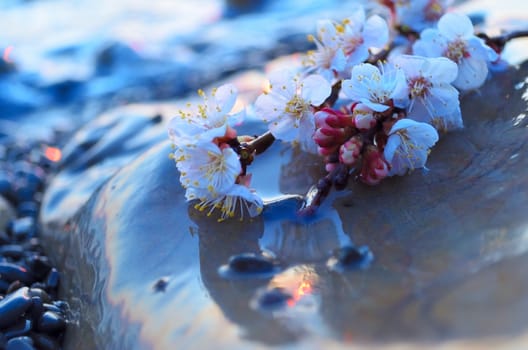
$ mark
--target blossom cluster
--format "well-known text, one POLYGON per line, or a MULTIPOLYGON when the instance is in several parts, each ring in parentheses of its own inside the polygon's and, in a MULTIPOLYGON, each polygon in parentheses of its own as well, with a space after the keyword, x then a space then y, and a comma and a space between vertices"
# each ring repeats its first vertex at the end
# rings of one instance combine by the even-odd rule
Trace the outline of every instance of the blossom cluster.
POLYGON ((174 150, 171 156, 180 172, 180 182, 186 190, 186 200, 198 200, 195 208, 201 211, 206 211, 209 216, 215 209, 221 212, 220 220, 233 217, 238 210, 243 216, 246 212, 251 216, 257 216, 262 210, 263 204, 260 198, 250 187, 251 175, 244 172, 240 160, 240 154, 232 147, 238 142, 237 133, 234 126, 243 120, 243 113, 231 113, 237 99, 237 89, 232 85, 228 84, 213 90, 208 96, 202 91, 198 91, 204 101, 196 106, 188 105, 188 110, 180 110, 178 115, 170 121, 169 134, 174 150))
POLYGON ((169 135, 174 147, 172 155, 180 172, 180 180, 186 191, 186 200, 197 200, 196 208, 211 213, 218 208, 222 219, 234 216, 237 211, 254 216, 261 213, 263 202, 250 187, 251 176, 245 171, 256 155, 264 150, 260 141, 274 139, 295 144, 303 149, 320 155, 328 173, 325 184, 336 185, 335 178, 352 177, 370 185, 376 185, 388 176, 403 175, 425 166, 431 149, 438 142, 439 134, 463 127, 459 98, 460 92, 480 88, 488 75, 488 66, 499 59, 499 55, 474 33, 473 25, 467 16, 455 13, 445 13, 450 1, 421 0, 391 1, 379 1, 390 10, 390 18, 385 19, 378 15, 368 16, 362 7, 341 21, 324 20, 317 23, 317 34, 308 38, 315 43, 315 50, 307 53, 302 71, 280 72, 269 77, 269 88, 255 100, 253 111, 268 127, 269 133, 257 139, 237 136, 236 125, 241 122, 242 113, 231 113, 236 99, 236 88, 225 84, 207 96, 202 92, 204 103, 181 113, 170 122, 169 135))

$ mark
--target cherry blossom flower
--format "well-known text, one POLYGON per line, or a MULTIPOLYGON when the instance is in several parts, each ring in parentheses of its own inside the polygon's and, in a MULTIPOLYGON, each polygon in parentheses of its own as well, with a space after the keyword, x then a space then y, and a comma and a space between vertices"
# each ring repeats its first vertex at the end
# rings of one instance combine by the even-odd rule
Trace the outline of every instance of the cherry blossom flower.
POLYGON ((421 33, 420 38, 413 46, 413 53, 419 55, 429 57, 437 57, 441 56, 446 57, 455 62, 458 66, 458 75, 452 84, 460 90, 468 90, 480 87, 484 82, 488 73, 488 62, 492 62, 497 60, 498 56, 496 52, 485 44, 483 40, 474 35, 473 25, 468 17, 462 14, 448 13, 441 17, 438 23, 438 29, 426 29, 421 33))
POLYGON ((419 122, 409 119, 400 119, 391 128, 387 142, 385 146, 384 153, 385 160, 389 163, 390 167, 389 176, 396 175, 403 175, 415 169, 424 167, 429 153, 429 149, 438 141, 438 134, 435 128, 426 123, 419 122))
POLYGON ((445 131, 460 128, 463 126, 459 102, 459 91, 450 84, 457 78, 458 68, 456 64, 445 57, 428 58, 417 56, 402 55, 395 58, 393 62, 405 72, 409 93, 410 103, 407 109, 407 118, 422 122, 426 122, 435 126, 438 130, 445 131))
POLYGON ((341 36, 342 47, 346 57, 348 72, 354 65, 365 62, 370 55, 369 48, 383 48, 387 43, 389 39, 389 31, 387 22, 378 15, 374 15, 366 19, 364 8, 360 8, 349 17, 336 26, 338 32, 341 36))
POLYGON ((263 204, 262 200, 254 191, 243 185, 235 184, 223 193, 212 194, 208 191, 200 188, 187 188, 186 197, 189 201, 194 200, 200 201, 194 207, 201 211, 207 211, 208 216, 212 215, 214 210, 219 210, 221 215, 218 221, 223 221, 229 218, 233 218, 239 212, 241 216, 240 218, 242 221, 246 213, 251 217, 259 216, 263 209, 263 204))
POLYGON ((395 1, 391 1, 393 4, 396 17, 396 21, 400 26, 407 27, 414 31, 419 32, 427 28, 435 26, 438 21, 445 13, 448 7, 452 4, 453 0, 399 0, 395 1))
POLYGON ((311 36, 310 39, 315 42, 317 49, 308 53, 308 59, 304 64, 314 67, 315 71, 331 82, 337 78, 348 78, 352 67, 367 60, 370 54, 369 48, 382 48, 387 44, 389 37, 389 31, 387 23, 384 19, 376 15, 366 18, 364 9, 360 7, 349 17, 340 22, 336 22, 328 20, 318 22, 317 30, 317 38, 311 36))
POLYGON ((238 92, 235 86, 231 84, 226 84, 212 90, 210 94, 206 95, 201 89, 198 94, 203 98, 204 102, 195 106, 188 104, 188 110, 180 110, 177 115, 169 122, 168 130, 169 132, 169 137, 175 146, 179 146, 203 140, 211 141, 215 138, 227 137, 232 138, 236 137, 236 131, 231 127, 241 122, 244 116, 244 112, 236 113, 231 113, 236 101, 238 92))
POLYGON ((342 81, 342 90, 345 95, 354 101, 360 102, 374 111, 379 112, 385 111, 394 105, 398 101, 404 100, 407 93, 407 86, 404 74, 402 70, 390 65, 380 65, 379 68, 371 64, 366 63, 357 65, 352 70, 351 79, 342 81))
POLYGON ((270 91, 263 94, 258 97, 255 103, 255 112, 258 117, 268 124, 269 129, 275 138, 283 141, 299 143, 303 149, 314 152, 316 151, 316 146, 312 138, 315 131, 314 110, 313 106, 318 106, 322 104, 331 93, 331 86, 324 78, 318 75, 311 75, 303 79, 298 76, 291 73, 280 72, 270 77, 270 91))
POLYGON ((220 210, 221 214, 220 220, 233 217, 238 209, 243 217, 245 211, 251 216, 256 216, 261 212, 263 205, 259 196, 249 188, 250 175, 241 176, 241 166, 238 154, 225 143, 220 146, 213 142, 202 141, 197 143, 176 148, 173 157, 180 172, 180 181, 186 190, 186 200, 199 200, 195 207, 202 211, 207 209, 210 216, 215 209, 220 210))
POLYGON ((307 58, 304 62, 305 65, 312 68, 308 71, 314 71, 318 74, 324 77, 327 81, 331 82, 336 78, 345 70, 346 60, 344 52, 341 46, 341 40, 334 22, 327 20, 322 20, 317 23, 317 37, 309 36, 309 40, 314 42, 316 45, 316 50, 312 50, 307 53, 307 58))

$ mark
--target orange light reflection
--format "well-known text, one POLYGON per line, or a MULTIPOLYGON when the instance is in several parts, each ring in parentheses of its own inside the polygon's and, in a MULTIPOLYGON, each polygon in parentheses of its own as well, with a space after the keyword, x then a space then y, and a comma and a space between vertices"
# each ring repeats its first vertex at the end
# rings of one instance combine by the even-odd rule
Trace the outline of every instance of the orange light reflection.
POLYGON ((10 58, 11 53, 13 49, 13 46, 9 46, 5 48, 3 54, 3 60, 8 63, 12 63, 11 59, 10 58))
POLYGON ((290 308, 291 307, 295 306, 299 300, 301 300, 304 296, 309 295, 312 293, 313 289, 311 283, 308 281, 302 281, 300 285, 298 287, 293 294, 292 299, 288 300, 287 304, 290 308))
POLYGON ((44 154, 46 158, 53 162, 57 162, 61 160, 62 154, 59 148, 52 147, 47 145, 44 151, 44 154))

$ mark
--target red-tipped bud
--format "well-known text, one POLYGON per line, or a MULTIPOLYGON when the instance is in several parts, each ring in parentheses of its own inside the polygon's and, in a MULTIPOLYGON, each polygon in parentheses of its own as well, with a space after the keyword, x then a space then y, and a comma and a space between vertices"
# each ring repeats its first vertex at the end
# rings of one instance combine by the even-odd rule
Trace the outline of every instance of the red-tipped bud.
POLYGON ((375 117, 372 110, 363 104, 359 104, 355 106, 353 113, 354 123, 357 129, 364 131, 369 130, 377 125, 377 121, 375 117))
POLYGON ((382 153, 374 146, 368 146, 363 155, 363 161, 362 168, 360 176, 361 181, 369 185, 376 185, 388 175, 389 170, 388 165, 384 158, 382 153))
POLYGON ((338 110, 334 110, 329 108, 324 108, 319 111, 315 113, 314 118, 315 116, 315 122, 317 127, 329 126, 333 128, 344 128, 348 126, 353 126, 353 121, 351 117, 338 110))
POLYGON ((361 154, 361 150, 363 143, 359 136, 354 136, 342 145, 339 150, 339 161, 344 164, 348 166, 352 166, 356 164, 361 154))

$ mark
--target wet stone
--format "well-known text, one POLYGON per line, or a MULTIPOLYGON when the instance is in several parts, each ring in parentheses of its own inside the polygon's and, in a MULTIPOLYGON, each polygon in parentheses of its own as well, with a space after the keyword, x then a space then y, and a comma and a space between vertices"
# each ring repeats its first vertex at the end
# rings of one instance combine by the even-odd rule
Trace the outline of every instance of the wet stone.
POLYGON ((32 301, 28 293, 30 288, 24 287, 11 294, 7 295, 4 299, 0 301, 0 329, 7 327, 14 323, 31 305, 32 301))
POLYGON ((228 278, 267 278, 272 276, 279 271, 278 265, 272 260, 263 256, 260 256, 253 253, 244 253, 239 255, 231 256, 227 265, 224 265, 219 268, 219 272, 221 276, 228 278))
POLYGON ((4 330, 4 333, 7 339, 28 335, 32 328, 32 321, 27 319, 20 319, 19 321, 10 327, 4 330))
POLYGON ((10 244, 8 245, 4 245, 0 246, 0 255, 14 259, 18 260, 19 259, 23 257, 25 250, 23 246, 16 244, 10 244))
POLYGON ((12 221, 9 226, 9 231, 15 240, 20 241, 32 237, 36 234, 36 223, 34 217, 23 217, 12 221))
POLYGON ((44 334, 33 332, 31 332, 30 335, 35 345, 38 349, 45 350, 55 350, 60 349, 60 347, 57 341, 53 338, 44 334))
POLYGON ((47 257, 38 255, 37 256, 33 256, 27 259, 27 263, 28 267, 32 272, 38 280, 44 279, 50 272, 52 267, 51 263, 47 257))
POLYGON ((62 332, 66 328, 66 324, 65 320, 62 315, 56 313, 52 311, 46 311, 39 320, 37 325, 37 329, 42 332, 50 334, 62 332))
POLYGON ((19 217, 31 217, 36 218, 38 214, 39 207, 37 203, 33 201, 26 201, 20 203, 17 208, 17 212, 19 217))
POLYGON ((2 262, 0 265, 0 274, 2 277, 2 279, 11 282, 18 280, 26 284, 31 284, 33 281, 33 279, 29 272, 23 267, 12 263, 2 262))
POLYGON ((31 318, 34 322, 38 322, 38 321, 42 315, 46 310, 44 306, 44 304, 42 300, 39 296, 34 296, 30 299, 32 299, 32 305, 29 311, 29 314, 31 318))
POLYGON ((29 291, 29 295, 32 297, 39 297, 44 303, 48 303, 51 302, 51 299, 47 292, 45 290, 37 288, 30 288, 29 291))
POLYGON ((5 293, 9 287, 10 283, 4 280, 0 279, 0 293, 5 293))
POLYGON ((10 339, 7 343, 6 350, 33 350, 35 349, 33 341, 31 338, 26 336, 21 336, 23 337, 18 337, 10 339))
POLYGON ((53 289, 57 288, 59 284, 60 276, 59 272, 54 268, 52 268, 49 273, 46 279, 46 283, 47 287, 53 289))
POLYGON ((333 256, 328 259, 327 263, 327 267, 331 270, 339 272, 343 272, 349 270, 365 269, 370 265, 373 260, 373 255, 369 248, 365 246, 358 247, 350 246, 346 246, 336 250, 333 256))

